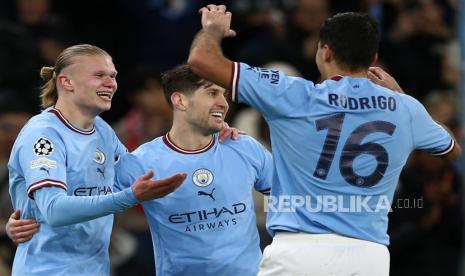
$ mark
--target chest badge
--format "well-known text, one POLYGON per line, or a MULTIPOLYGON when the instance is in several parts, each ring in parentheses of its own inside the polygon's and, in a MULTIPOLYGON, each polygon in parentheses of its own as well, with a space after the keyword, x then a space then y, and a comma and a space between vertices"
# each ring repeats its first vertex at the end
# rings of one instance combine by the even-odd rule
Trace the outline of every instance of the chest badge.
POLYGON ((101 164, 103 164, 104 163, 106 158, 105 157, 104 153, 97 148, 94 154, 94 158, 93 159, 96 163, 101 164))
POLYGON ((208 186, 212 183, 214 178, 212 172, 207 169, 199 169, 195 171, 192 177, 193 183, 198 186, 200 187, 204 187, 208 186))

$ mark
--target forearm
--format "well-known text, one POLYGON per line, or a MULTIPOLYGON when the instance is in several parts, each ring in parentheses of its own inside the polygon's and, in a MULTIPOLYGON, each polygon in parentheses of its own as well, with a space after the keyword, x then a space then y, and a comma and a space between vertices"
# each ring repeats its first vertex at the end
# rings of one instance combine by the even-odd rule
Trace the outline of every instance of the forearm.
POLYGON ((223 54, 221 47, 221 42, 223 38, 223 34, 220 30, 210 29, 201 29, 196 36, 192 44, 189 56, 188 63, 191 67, 194 73, 204 78, 225 88, 229 88, 229 84, 232 67, 232 61, 228 60, 223 54))
POLYGON ((118 211, 122 211, 133 206, 137 201, 131 188, 126 188, 120 192, 97 196, 68 196, 61 190, 57 188, 43 188, 35 191, 34 197, 37 205, 46 223, 54 227, 67 225, 87 221, 114 213, 118 211))

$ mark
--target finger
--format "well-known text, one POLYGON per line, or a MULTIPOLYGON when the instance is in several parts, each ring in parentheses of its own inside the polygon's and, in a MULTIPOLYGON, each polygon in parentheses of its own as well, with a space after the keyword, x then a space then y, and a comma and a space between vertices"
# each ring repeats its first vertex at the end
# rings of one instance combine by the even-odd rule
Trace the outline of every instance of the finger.
POLYGON ((232 135, 231 136, 232 140, 237 140, 238 138, 238 134, 239 136, 238 131, 238 129, 234 128, 232 131, 232 135))
POLYGON ((240 130, 238 130, 238 134, 243 135, 247 135, 247 132, 240 130))
POLYGON ((207 7, 210 11, 214 11, 218 10, 218 6, 212 4, 208 4, 210 5, 207 5, 207 7))
POLYGON ((20 218, 20 210, 15 210, 10 216, 11 219, 16 219, 16 220, 20 218))
POLYGON ((207 12, 210 10, 206 7, 202 7, 199 11, 200 14, 204 14, 202 13, 207 12))
POLYGON ((230 128, 225 129, 221 130, 219 137, 219 141, 222 142, 224 142, 231 134, 233 130, 230 128))
POLYGON ((229 37, 235 37, 237 34, 235 31, 230 29, 230 31, 229 29, 226 36, 229 37))
POLYGON ((21 227, 30 226, 30 227, 38 225, 38 223, 34 220, 17 220, 10 223, 10 229, 13 231, 18 228, 21 227))
POLYGON ((29 229, 31 230, 21 232, 14 235, 14 236, 16 240, 21 239, 27 239, 29 240, 33 235, 34 234, 38 231, 38 228, 33 228, 35 229, 29 229))
POLYGON ((34 229, 38 229, 40 225, 37 223, 32 223, 34 224, 30 224, 19 226, 17 226, 11 229, 12 234, 13 233, 17 233, 29 231, 34 229))
POLYGON ((375 67, 370 67, 368 71, 368 73, 370 73, 380 79, 383 79, 383 75, 381 70, 379 69, 381 68, 375 67))
POLYGON ((152 170, 148 170, 150 171, 147 171, 147 173, 140 177, 140 178, 138 179, 142 181, 151 179, 154 175, 154 172, 152 170))
POLYGON ((367 75, 367 76, 370 80, 376 84, 380 84, 381 82, 381 81, 378 76, 377 76, 373 73, 369 71, 367 75))
POLYGON ((222 13, 226 12, 226 6, 224 5, 220 5, 216 7, 218 8, 217 9, 222 12, 224 12, 222 13))
POLYGON ((149 180, 153 183, 150 184, 155 185, 159 187, 168 186, 169 186, 173 183, 175 185, 177 185, 183 182, 185 179, 187 175, 186 173, 179 173, 162 179, 156 180, 149 180))

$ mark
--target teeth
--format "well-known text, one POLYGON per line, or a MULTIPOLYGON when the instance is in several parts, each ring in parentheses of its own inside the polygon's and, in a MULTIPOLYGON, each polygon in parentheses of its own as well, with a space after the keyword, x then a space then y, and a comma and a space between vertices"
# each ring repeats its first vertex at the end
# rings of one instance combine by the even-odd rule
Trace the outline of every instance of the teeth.
POLYGON ((112 94, 113 93, 104 91, 100 91, 96 93, 98 94, 97 95, 101 97, 108 98, 106 99, 110 99, 112 98, 112 94))
POLYGON ((223 114, 220 112, 212 112, 211 114, 216 117, 222 117, 223 114))

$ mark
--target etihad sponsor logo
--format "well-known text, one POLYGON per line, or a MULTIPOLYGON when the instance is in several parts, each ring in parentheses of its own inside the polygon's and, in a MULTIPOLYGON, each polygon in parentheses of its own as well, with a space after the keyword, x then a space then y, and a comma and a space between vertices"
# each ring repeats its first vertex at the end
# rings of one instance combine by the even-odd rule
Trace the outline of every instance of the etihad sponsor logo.
POLYGON ((218 221, 211 222, 199 223, 191 225, 187 225, 184 231, 185 232, 194 232, 210 230, 218 230, 227 227, 236 225, 238 223, 235 217, 231 219, 227 219, 218 221))
POLYGON ((80 187, 74 190, 73 194, 75 195, 73 196, 89 196, 102 195, 106 195, 113 192, 110 186, 94 186, 92 187, 80 187))
POLYGON ((225 206, 217 208, 213 208, 208 210, 207 209, 194 211, 185 213, 173 214, 169 216, 169 221, 176 224, 189 223, 194 223, 218 218, 222 218, 236 215, 245 212, 247 209, 245 203, 237 203, 230 206, 225 206))

